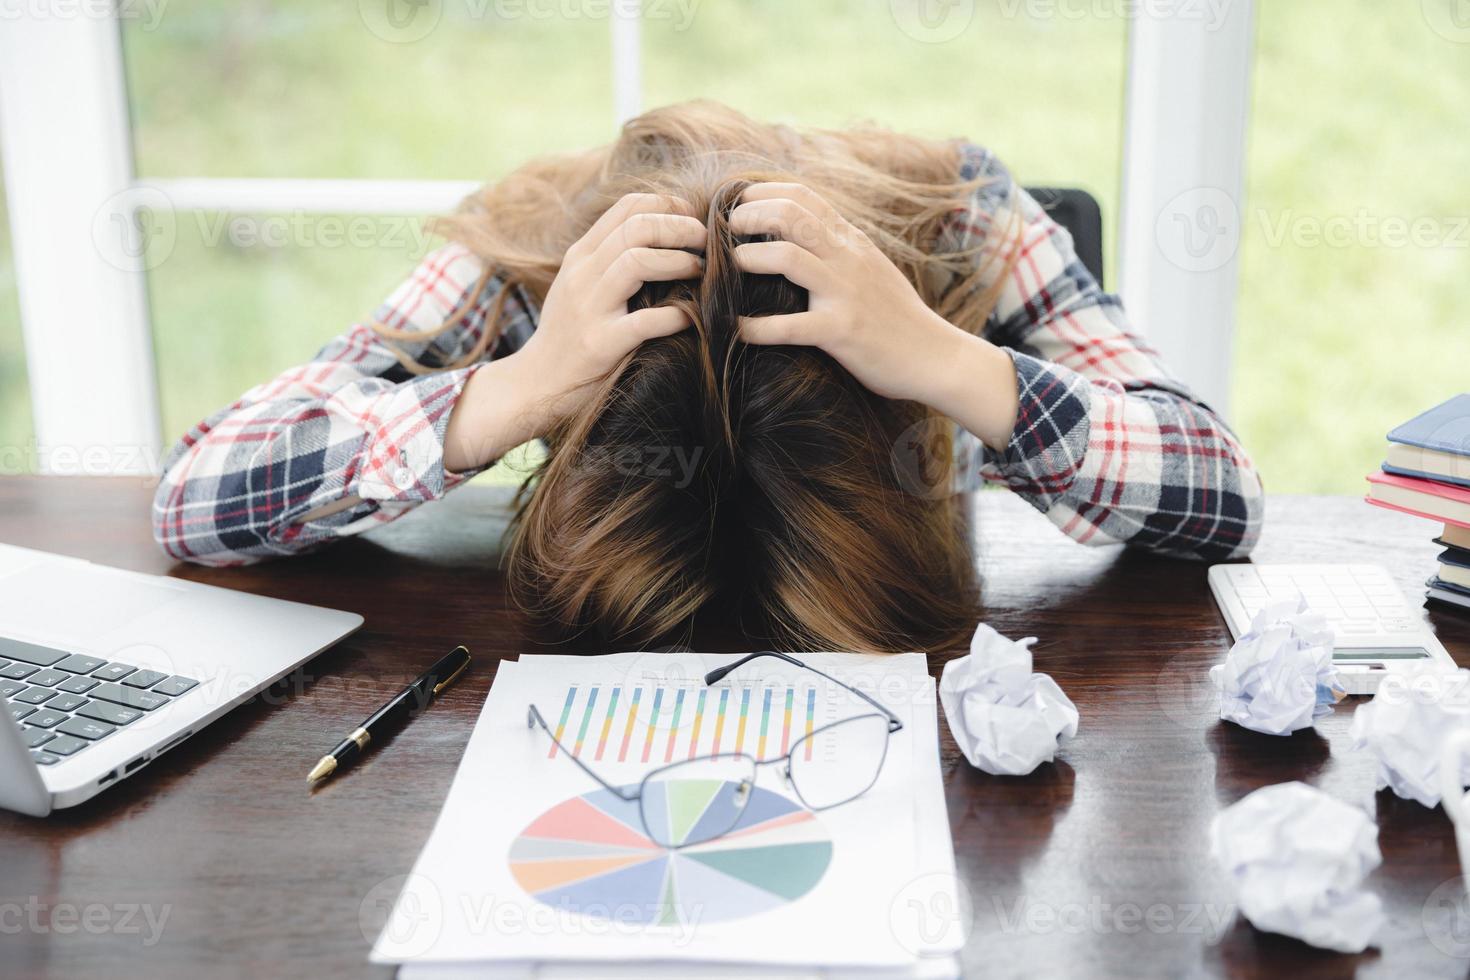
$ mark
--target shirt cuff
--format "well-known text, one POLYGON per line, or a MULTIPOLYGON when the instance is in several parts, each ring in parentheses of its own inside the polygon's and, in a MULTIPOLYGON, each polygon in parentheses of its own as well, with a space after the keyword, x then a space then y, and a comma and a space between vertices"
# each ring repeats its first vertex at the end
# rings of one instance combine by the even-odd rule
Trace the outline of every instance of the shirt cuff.
POLYGON ((359 455, 360 470, 355 491, 362 499, 383 502, 417 503, 440 498, 449 489, 475 475, 479 470, 448 474, 444 466, 444 445, 449 418, 466 383, 480 364, 465 368, 421 376, 397 385, 373 399, 362 416, 367 438, 359 455))
POLYGON ((1016 423, 1007 446, 1001 453, 987 447, 981 473, 986 479, 1007 485, 1043 512, 1070 489, 1077 476, 1087 450, 1090 427, 1090 384, 1084 377, 1070 369, 1006 348, 1013 360, 1017 374, 1019 403, 1016 423))

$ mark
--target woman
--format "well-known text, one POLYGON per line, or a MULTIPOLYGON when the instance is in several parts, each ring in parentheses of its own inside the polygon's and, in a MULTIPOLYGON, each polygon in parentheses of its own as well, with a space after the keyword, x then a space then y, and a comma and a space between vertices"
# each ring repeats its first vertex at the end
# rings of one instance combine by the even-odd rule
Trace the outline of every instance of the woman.
POLYGON ((1128 543, 1171 554, 1217 559, 1247 554, 1259 533, 1262 488, 1248 458, 1224 424, 1170 375, 1075 256, 1070 239, 984 149, 875 131, 805 132, 755 122, 718 104, 694 103, 653 111, 627 124, 617 143, 584 154, 534 162, 473 197, 439 228, 449 237, 367 323, 331 342, 314 360, 254 389, 189 432, 170 457, 153 508, 156 539, 174 557, 224 565, 297 552, 373 527, 439 497, 526 440, 545 438, 550 455, 527 485, 508 550, 508 576, 515 595, 538 620, 565 633, 590 629, 624 643, 672 637, 709 609, 737 612, 748 629, 790 647, 898 651, 949 644, 968 635, 978 611, 971 558, 948 495, 933 492, 939 478, 977 476, 1011 487, 1080 543, 1128 543))

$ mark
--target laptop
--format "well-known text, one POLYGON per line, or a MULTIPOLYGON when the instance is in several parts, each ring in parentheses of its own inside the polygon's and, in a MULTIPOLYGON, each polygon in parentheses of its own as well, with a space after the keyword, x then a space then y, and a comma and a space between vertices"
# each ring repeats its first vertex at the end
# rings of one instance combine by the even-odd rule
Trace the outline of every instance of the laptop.
POLYGON ((0 807, 38 817, 82 802, 131 775, 359 627, 364 619, 359 615, 103 566, 83 560, 0 544, 0 807))

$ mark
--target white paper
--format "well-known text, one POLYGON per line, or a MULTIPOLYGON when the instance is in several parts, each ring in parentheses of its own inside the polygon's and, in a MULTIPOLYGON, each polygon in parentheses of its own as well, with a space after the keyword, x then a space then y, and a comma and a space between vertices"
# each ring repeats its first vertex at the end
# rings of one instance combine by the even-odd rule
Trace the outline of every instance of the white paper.
POLYGON ((1304 599, 1271 604, 1256 615, 1250 630, 1238 639, 1223 662, 1210 670, 1211 681, 1220 693, 1220 718, 1264 734, 1285 735, 1314 725, 1316 719, 1332 712, 1333 705, 1345 695, 1333 660, 1334 636, 1324 617, 1310 611, 1304 599))
MULTIPOLYGON (((921 958, 900 942, 890 921, 893 901, 920 873, 916 826, 914 726, 924 715, 914 707, 930 681, 922 654, 878 658, 844 654, 805 654, 803 660, 859 686, 898 714, 907 727, 893 735, 877 784, 852 803, 822 811, 804 825, 832 841, 832 858, 814 887, 777 909, 742 918, 661 924, 621 923, 542 903, 525 889, 510 868, 509 848, 525 828, 555 806, 599 788, 571 759, 546 757, 551 744, 544 731, 526 728, 526 705, 533 702, 568 747, 583 742, 579 757, 615 784, 629 784, 668 761, 710 751, 716 726, 714 694, 730 688, 720 752, 734 751, 740 702, 748 689, 743 752, 769 759, 806 732, 806 715, 798 695, 789 725, 782 690, 816 688, 814 725, 873 710, 815 675, 772 659, 755 662, 708 690, 699 733, 692 726, 702 673, 733 660, 732 655, 623 654, 604 657, 528 657, 511 669, 501 666, 436 828, 412 872, 424 894, 399 895, 404 921, 432 912, 429 933, 385 927, 373 950, 374 962, 456 963, 691 962, 796 966, 914 968, 921 958), (625 710, 634 688, 643 690, 641 713, 628 735, 625 710), (649 726, 652 691, 665 691, 658 722, 649 726), (615 686, 624 699, 610 718, 603 710, 615 686), (677 724, 670 701, 677 689, 685 692, 677 724), (593 711, 585 710, 591 686, 601 690, 593 711), (767 689, 777 698, 768 713, 763 702, 767 689), (617 761, 625 738, 631 743, 625 760, 617 761), (579 689, 566 710, 570 685, 579 689)), ((778 766, 761 767, 757 787, 790 797, 778 766)))
MULTIPOLYGON (((1453 732, 1470 730, 1470 671, 1433 661, 1411 664, 1383 679, 1372 701, 1357 708, 1349 731, 1355 748, 1372 754, 1377 760, 1377 789, 1391 788, 1395 794, 1433 808, 1440 803, 1439 761, 1441 744, 1453 732)), ((1470 759, 1466 759, 1461 771, 1461 786, 1470 780, 1470 759)))
POLYGON ((1032 672, 1033 660, 1030 648, 1036 637, 1012 641, 981 622, 972 638, 970 653, 945 664, 940 684, 940 697, 951 733, 970 764, 995 775, 1024 775, 1054 759, 1060 738, 1074 736, 1080 719, 1076 707, 1048 674, 1032 672))
POLYGON ((1378 896, 1361 888, 1366 875, 1381 863, 1376 826, 1366 813, 1305 784, 1292 782, 1263 787, 1221 812, 1211 824, 1211 855, 1231 880, 1241 913, 1258 929, 1294 937, 1315 946, 1347 953, 1362 952, 1384 920, 1378 896))
POLYGON ((923 695, 915 701, 915 762, 918 769, 915 798, 919 868, 914 882, 918 889, 901 895, 891 910, 891 924, 902 939, 917 935, 932 943, 911 966, 862 968, 849 965, 837 969, 722 963, 712 965, 683 961, 675 963, 612 961, 565 963, 498 962, 448 963, 413 961, 400 967, 399 980, 638 980, 657 976, 717 980, 752 978, 790 980, 952 980, 961 974, 957 953, 968 935, 970 903, 961 901, 940 765, 936 692, 932 680, 923 695))

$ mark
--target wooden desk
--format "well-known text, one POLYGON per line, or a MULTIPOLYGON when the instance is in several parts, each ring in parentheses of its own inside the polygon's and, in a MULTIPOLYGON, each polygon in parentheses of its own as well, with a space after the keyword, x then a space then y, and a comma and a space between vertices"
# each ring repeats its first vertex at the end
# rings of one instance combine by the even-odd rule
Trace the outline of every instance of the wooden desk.
MULTIPOLYGON (((1441 953, 1425 930, 1443 938, 1460 869, 1444 814, 1374 791, 1374 765, 1349 747, 1350 703, 1311 732, 1276 739, 1221 724, 1205 673, 1230 645, 1208 591, 1204 566, 1072 544, 1023 503, 1003 492, 976 499, 975 528, 991 623, 1009 636, 1038 635, 1037 667, 1054 675, 1082 710, 1081 730, 1053 765, 1020 779, 993 778, 969 768, 943 731, 948 804, 960 869, 973 899, 974 930, 965 958, 968 972, 1036 976, 1123 975, 1465 975, 1470 961, 1441 953), (1207 827, 1217 811, 1259 786, 1299 778, 1376 813, 1385 861, 1370 881, 1390 914, 1380 950, 1354 958, 1325 953, 1239 924, 1219 930, 1232 900, 1207 858, 1207 827)), ((375 885, 408 871, 431 827, 499 658, 537 650, 506 601, 495 558, 504 497, 471 487, 396 524, 318 555, 238 571, 175 566, 153 547, 146 523, 150 487, 137 480, 0 479, 0 540, 363 613, 367 627, 264 696, 235 711, 146 771, 86 804, 42 822, 0 813, 0 974, 64 977, 351 976, 371 973, 358 910, 375 885), (327 746, 435 657, 460 641, 475 650, 479 668, 385 750, 308 799, 303 774, 327 746), (140 904, 167 918, 155 945, 141 914, 122 927, 127 908, 140 904), (35 928, 27 921, 34 906, 63 912, 56 928, 35 928)), ((1420 592, 1434 555, 1429 525, 1348 499, 1273 498, 1260 561, 1369 559, 1387 564, 1409 595, 1420 592)), ((1437 611, 1429 619, 1460 662, 1470 664, 1470 621, 1437 611)), ((713 645, 739 650, 739 638, 725 636, 713 645)), ((930 656, 935 673, 954 650, 930 656)))

